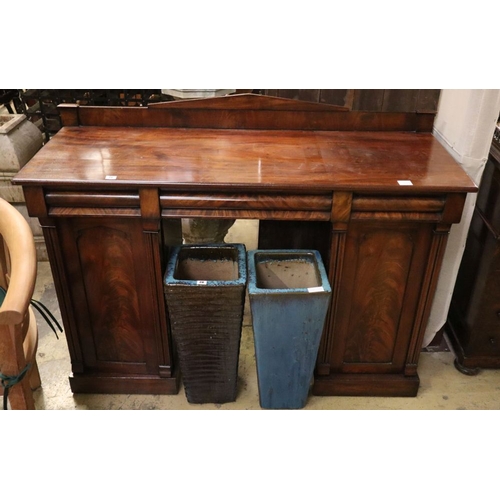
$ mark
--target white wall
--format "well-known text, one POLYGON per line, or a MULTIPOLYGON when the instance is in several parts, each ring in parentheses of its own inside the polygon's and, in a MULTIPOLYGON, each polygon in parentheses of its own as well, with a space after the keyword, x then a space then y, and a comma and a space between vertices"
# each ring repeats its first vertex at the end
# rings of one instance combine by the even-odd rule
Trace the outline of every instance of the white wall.
MULTIPOLYGON (((437 114, 434 125, 434 135, 456 160, 474 181, 479 184, 487 158, 494 130, 500 111, 500 90, 487 90, 448 89, 442 90, 437 114)), ((453 226, 451 230, 434 301, 423 344, 425 346, 431 342, 435 335, 445 324, 458 270, 462 256, 476 198, 476 194, 468 194, 461 223, 453 226)))

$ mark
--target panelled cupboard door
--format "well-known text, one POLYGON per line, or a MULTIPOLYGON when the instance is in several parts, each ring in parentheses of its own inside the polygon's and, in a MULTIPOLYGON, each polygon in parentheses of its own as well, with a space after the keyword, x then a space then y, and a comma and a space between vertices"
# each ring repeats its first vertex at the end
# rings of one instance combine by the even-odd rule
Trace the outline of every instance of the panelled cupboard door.
POLYGON ((58 220, 57 224, 68 280, 85 370, 122 374, 157 374, 160 363, 155 321, 158 314, 151 298, 155 296, 153 276, 155 271, 146 257, 148 253, 147 240, 143 232, 140 220, 104 218, 70 218, 58 220))
POLYGON ((432 237, 432 227, 427 224, 403 222, 351 221, 347 234, 343 270, 340 278, 339 301, 334 321, 335 348, 331 352, 330 366, 334 373, 399 373, 403 371, 409 346, 432 237))

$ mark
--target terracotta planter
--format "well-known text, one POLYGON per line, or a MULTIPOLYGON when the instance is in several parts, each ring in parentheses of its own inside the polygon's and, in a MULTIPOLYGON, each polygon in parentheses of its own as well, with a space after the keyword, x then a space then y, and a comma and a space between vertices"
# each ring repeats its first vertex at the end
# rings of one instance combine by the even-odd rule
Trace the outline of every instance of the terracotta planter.
POLYGON ((252 314, 260 404, 262 408, 277 409, 289 409, 302 408, 306 404, 322 333, 331 295, 331 289, 319 252, 312 250, 258 250, 248 252, 248 270, 249 274, 248 289, 252 314))

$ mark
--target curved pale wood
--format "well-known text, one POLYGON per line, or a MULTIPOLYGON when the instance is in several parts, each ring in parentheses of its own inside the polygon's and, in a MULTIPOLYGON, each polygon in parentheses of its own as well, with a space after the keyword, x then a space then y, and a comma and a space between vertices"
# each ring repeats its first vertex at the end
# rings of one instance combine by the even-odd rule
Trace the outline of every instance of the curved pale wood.
MULTIPOLYGON (((3 240, 3 246, 7 248, 10 256, 10 269, 2 270, 2 281, 8 285, 8 292, 0 309, 0 324, 17 324, 21 323, 31 300, 35 283, 37 266, 35 245, 32 232, 27 222, 15 208, 4 200, 0 198, 0 234, 3 240)), ((5 251, 2 247, 0 254, 5 251)))
POLYGON ((29 362, 31 369, 21 382, 13 386, 9 392, 9 400, 12 409, 34 409, 34 402, 31 390, 39 387, 41 383, 36 360, 38 337, 36 319, 30 306, 36 278, 37 262, 34 240, 30 227, 26 221, 16 209, 4 200, 0 198, 0 285, 6 289, 7 293, 0 309, 0 371, 6 375, 18 375, 29 362))

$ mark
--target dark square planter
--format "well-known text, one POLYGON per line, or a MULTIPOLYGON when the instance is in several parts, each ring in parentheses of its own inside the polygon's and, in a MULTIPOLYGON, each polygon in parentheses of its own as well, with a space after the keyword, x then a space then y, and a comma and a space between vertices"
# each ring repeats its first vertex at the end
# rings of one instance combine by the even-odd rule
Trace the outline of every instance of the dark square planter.
POLYGON ((235 401, 237 393, 237 376, 246 282, 246 258, 244 245, 240 244, 223 245, 212 244, 210 245, 185 245, 174 248, 168 262, 164 283, 164 287, 172 334, 176 346, 187 399, 191 403, 223 403, 235 401))

